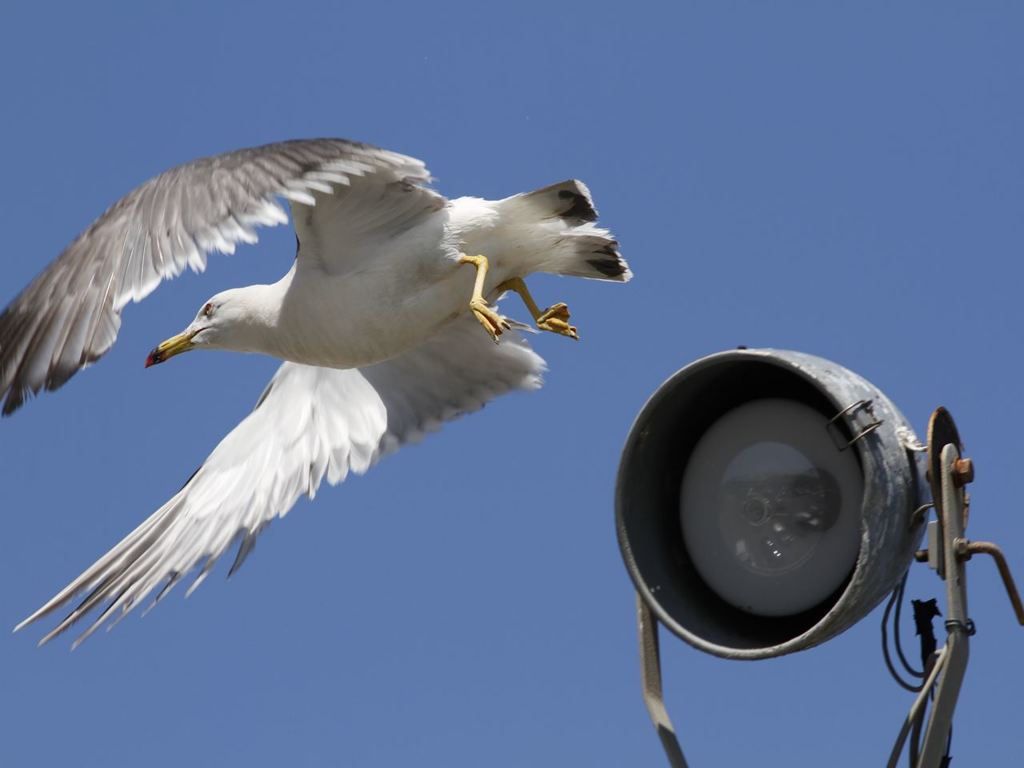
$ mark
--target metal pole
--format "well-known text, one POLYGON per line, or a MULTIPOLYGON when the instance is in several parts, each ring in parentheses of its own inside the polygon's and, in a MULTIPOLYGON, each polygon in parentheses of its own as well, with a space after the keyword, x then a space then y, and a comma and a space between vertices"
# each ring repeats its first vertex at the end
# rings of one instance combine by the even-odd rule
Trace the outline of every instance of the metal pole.
POLYGON ((943 667, 947 648, 943 647, 936 655, 930 671, 925 679, 921 690, 912 705, 891 752, 887 768, 897 768, 902 751, 907 739, 915 725, 920 721, 927 703, 930 691, 943 667))
POLYGON ((959 458, 958 447, 952 444, 943 446, 941 457, 941 479, 942 501, 940 510, 947 599, 946 627, 948 635, 944 651, 945 663, 937 689, 917 768, 940 768, 948 740, 954 710, 965 673, 969 654, 969 635, 973 633, 973 626, 967 615, 966 573, 961 551, 967 543, 964 537, 964 521, 965 503, 964 492, 956 481, 955 465, 959 458))
POLYGON ((664 702, 662 687, 661 665, 657 621, 653 613, 639 594, 637 594, 637 616, 642 682, 644 701, 651 719, 657 731, 671 768, 688 768, 664 702))

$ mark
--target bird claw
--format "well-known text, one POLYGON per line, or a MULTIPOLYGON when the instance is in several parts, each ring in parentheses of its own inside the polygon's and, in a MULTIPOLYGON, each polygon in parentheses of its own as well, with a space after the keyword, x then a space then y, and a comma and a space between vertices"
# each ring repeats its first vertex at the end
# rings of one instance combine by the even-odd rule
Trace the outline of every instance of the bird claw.
POLYGON ((570 313, 566 304, 560 302, 543 311, 536 319, 536 324, 539 329, 563 335, 578 340, 577 328, 568 324, 570 313))
POLYGON ((501 334, 505 331, 511 328, 510 322, 504 317, 495 311, 482 299, 473 299, 470 303, 470 308, 474 315, 491 337, 493 341, 497 343, 501 334))

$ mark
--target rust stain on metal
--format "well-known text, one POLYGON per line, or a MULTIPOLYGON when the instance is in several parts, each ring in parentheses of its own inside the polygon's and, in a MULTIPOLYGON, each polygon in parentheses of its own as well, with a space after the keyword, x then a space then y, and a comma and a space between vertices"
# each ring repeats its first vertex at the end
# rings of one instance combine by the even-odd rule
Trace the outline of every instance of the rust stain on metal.
POLYGON ((973 461, 969 458, 963 458, 955 460, 953 468, 954 476, 954 482, 958 487, 962 487, 974 481, 974 468, 973 461))

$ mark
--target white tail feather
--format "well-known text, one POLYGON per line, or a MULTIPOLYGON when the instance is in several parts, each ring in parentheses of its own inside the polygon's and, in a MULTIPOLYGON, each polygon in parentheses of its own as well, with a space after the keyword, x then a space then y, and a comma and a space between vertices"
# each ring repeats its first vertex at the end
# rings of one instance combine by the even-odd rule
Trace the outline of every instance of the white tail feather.
POLYGON ((535 229, 540 225, 541 233, 547 241, 537 250, 544 255, 535 269, 539 271, 603 280, 627 282, 633 275, 618 249, 618 243, 609 231, 594 224, 598 215, 587 187, 579 180, 569 180, 533 191, 508 198, 499 203, 501 215, 511 221, 517 221, 529 224, 535 229))

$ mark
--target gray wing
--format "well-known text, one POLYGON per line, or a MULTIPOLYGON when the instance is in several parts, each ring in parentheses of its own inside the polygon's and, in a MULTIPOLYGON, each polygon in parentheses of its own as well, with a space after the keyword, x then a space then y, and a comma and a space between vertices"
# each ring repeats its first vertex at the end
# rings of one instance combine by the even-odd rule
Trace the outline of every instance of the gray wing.
MULTIPOLYGON (((346 197, 357 201, 361 185, 376 196, 379 186, 419 190, 430 178, 421 161, 371 146, 338 139, 292 140, 200 159, 172 169, 151 179, 117 202, 79 236, 0 314, 0 396, 6 416, 21 406, 28 395, 61 387, 76 371, 100 358, 113 344, 119 331, 121 310, 130 301, 141 301, 164 279, 177 276, 187 267, 202 272, 208 251, 233 252, 237 242, 255 243, 257 226, 287 223, 287 215, 275 198, 283 197, 305 208, 333 190, 344 188, 346 197)), ((424 190, 425 200, 438 197, 424 190)))
MULTIPOLYGON (((311 266, 333 275, 350 274, 387 247, 388 242, 398 238, 446 206, 445 198, 409 179, 380 173, 362 178, 358 185, 335 186, 331 191, 312 190, 312 201, 291 200, 291 206, 296 233, 299 242, 298 261, 300 267, 311 266)), ((439 238, 444 224, 443 216, 435 220, 437 231, 434 236, 439 238)))
POLYGON ((203 581, 220 556, 235 542, 240 542, 232 573, 250 552, 258 535, 274 518, 284 516, 302 494, 312 497, 324 478, 332 485, 343 481, 349 472, 364 473, 383 455, 510 390, 538 388, 545 363, 514 332, 503 335, 500 344, 494 344, 466 312, 417 349, 367 368, 338 370, 286 362, 279 368, 253 412, 222 440, 184 487, 135 530, 20 625, 18 629, 69 603, 81 590, 90 592, 41 642, 46 642, 101 605, 103 609, 75 645, 110 618, 123 616, 160 586, 155 602, 192 569, 201 567, 190 591, 203 581))

